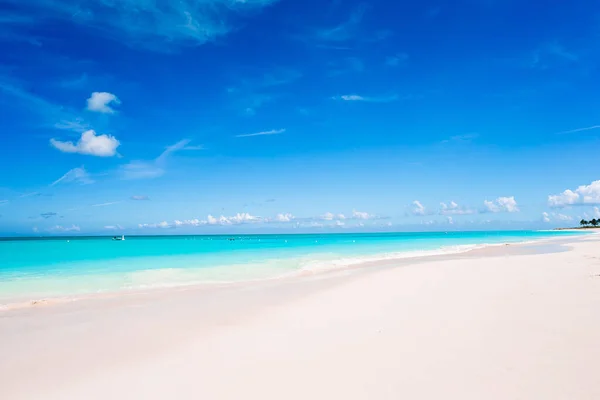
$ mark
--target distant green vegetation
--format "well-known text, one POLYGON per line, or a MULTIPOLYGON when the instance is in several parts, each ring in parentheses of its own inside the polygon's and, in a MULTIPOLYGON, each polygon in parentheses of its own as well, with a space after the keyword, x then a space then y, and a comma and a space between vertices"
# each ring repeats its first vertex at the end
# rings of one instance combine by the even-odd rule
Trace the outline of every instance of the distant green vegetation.
POLYGON ((596 227, 600 224, 600 220, 596 219, 592 219, 591 221, 588 221, 584 219, 583 218, 580 222, 580 225, 583 227, 596 227))

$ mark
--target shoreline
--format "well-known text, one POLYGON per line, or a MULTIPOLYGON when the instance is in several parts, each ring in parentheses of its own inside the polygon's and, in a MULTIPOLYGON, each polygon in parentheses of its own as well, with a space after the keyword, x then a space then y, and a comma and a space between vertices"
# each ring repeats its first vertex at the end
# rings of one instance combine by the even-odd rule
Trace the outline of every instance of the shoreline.
POLYGON ((550 237, 514 242, 471 244, 443 246, 439 249, 406 251, 393 253, 388 259, 389 252, 356 257, 345 264, 314 269, 304 268, 274 276, 236 281, 213 281, 166 284, 160 284, 152 287, 136 288, 127 288, 79 294, 69 294, 27 298, 16 298, 7 303, 0 303, 0 314, 22 309, 54 306, 81 301, 98 300, 105 298, 115 298, 121 296, 132 296, 148 294, 154 292, 167 292, 171 290, 190 290, 215 289, 257 284, 264 282, 278 282, 293 279, 300 279, 307 276, 335 273, 364 268, 371 268, 394 263, 406 265, 415 264, 431 260, 451 260, 455 256, 461 255, 504 246, 524 246, 556 241, 568 241, 587 237, 590 233, 566 237, 550 237))
POLYGON ((264 399, 295 398, 395 399, 400 398, 440 399, 446 397, 471 399, 542 398, 551 400, 599 398, 600 386, 593 374, 600 366, 600 321, 595 316, 600 305, 600 252, 597 235, 585 235, 551 243, 497 246, 455 255, 385 262, 291 279, 209 289, 197 288, 175 289, 69 303, 56 307, 31 307, 0 314, 1 397, 15 399, 123 398, 212 398, 233 399, 251 396, 264 399))

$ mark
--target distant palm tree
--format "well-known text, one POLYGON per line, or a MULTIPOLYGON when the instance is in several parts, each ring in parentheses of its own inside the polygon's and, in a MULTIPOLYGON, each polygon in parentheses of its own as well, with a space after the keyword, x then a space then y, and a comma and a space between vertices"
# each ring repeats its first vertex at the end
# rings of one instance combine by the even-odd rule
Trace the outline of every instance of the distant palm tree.
POLYGON ((599 220, 595 219, 594 219, 590 221, 590 224, 594 226, 594 227, 598 226, 598 225, 600 222, 599 220))
POLYGON ((580 222, 580 224, 583 228, 584 227, 590 223, 584 219, 583 218, 580 222))

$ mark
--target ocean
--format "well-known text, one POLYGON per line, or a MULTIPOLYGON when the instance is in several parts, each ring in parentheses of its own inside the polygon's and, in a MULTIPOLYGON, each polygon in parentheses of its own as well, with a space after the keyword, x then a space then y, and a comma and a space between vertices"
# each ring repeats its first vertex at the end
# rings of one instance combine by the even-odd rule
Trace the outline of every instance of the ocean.
POLYGON ((339 234, 201 236, 180 236, 126 237, 124 241, 113 241, 111 237, 80 237, 0 239, 0 305, 52 297, 71 297, 96 293, 202 284, 224 283, 275 278, 294 274, 304 271, 317 271, 345 267, 362 262, 462 252, 483 245, 521 242, 576 235, 581 233, 565 231, 488 231, 484 232, 385 233, 339 234))

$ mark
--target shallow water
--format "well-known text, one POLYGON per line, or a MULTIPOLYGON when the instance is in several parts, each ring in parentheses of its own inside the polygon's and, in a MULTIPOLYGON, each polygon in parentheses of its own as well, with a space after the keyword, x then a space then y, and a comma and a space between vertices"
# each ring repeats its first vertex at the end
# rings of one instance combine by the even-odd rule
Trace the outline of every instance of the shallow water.
POLYGON ((192 236, 127 237, 125 241, 114 241, 109 237, 78 238, 0 239, 0 305, 15 301, 57 296, 70 296, 103 292, 206 283, 234 282, 279 277, 307 270, 314 271, 343 267, 363 262, 428 255, 456 253, 487 244, 512 243, 582 234, 577 232, 557 231, 489 231, 483 232, 392 233, 301 235, 192 236))

